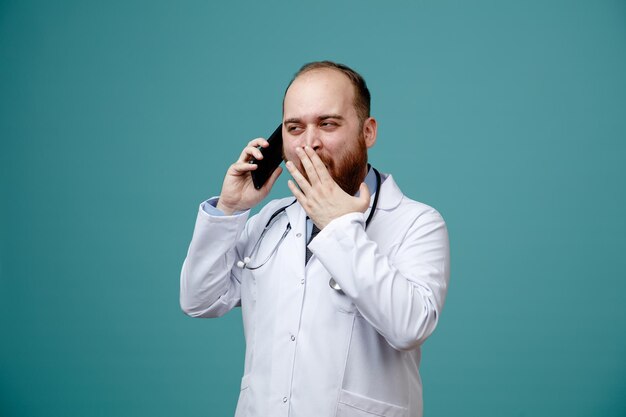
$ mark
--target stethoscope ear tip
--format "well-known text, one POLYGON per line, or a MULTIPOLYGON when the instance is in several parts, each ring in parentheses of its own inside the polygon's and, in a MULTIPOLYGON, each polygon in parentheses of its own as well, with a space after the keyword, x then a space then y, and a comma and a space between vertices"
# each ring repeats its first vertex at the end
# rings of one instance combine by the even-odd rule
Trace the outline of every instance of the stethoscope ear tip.
POLYGON ((238 261, 236 264, 239 268, 244 269, 250 263, 251 259, 251 258, 246 256, 243 260, 238 261))

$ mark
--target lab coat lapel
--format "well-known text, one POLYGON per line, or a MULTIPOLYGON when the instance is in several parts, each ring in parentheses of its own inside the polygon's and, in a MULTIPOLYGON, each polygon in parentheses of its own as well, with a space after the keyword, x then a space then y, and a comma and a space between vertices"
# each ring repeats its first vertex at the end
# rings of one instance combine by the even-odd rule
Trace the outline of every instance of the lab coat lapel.
MULTIPOLYGON (((381 193, 380 194, 377 204, 377 210, 391 210, 398 206, 402 199, 403 195, 391 175, 382 174, 384 179, 379 190, 376 191, 381 193)), ((364 214, 365 218, 367 219, 371 211, 376 194, 372 194, 370 198, 369 209, 364 214)), ((371 220, 375 222, 376 216, 376 212, 371 220)))
MULTIPOLYGON (((377 209, 387 210, 391 210, 397 207, 400 203, 403 197, 403 195, 401 191, 398 187, 393 178, 392 175, 387 175, 381 185, 381 190, 377 191, 381 193, 377 204, 377 209)), ((370 209, 374 199, 374 194, 370 199, 370 209)))

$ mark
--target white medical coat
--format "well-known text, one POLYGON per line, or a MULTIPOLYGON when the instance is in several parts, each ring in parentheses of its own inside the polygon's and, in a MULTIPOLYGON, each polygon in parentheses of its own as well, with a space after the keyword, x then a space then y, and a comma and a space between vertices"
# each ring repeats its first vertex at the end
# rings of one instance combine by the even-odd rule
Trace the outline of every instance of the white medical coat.
POLYGON ((332 221, 308 244, 313 256, 305 266, 306 213, 298 203, 290 206, 267 231, 249 265, 257 266, 272 252, 289 224, 293 227, 265 265, 255 270, 241 269, 235 263, 250 255, 272 213, 293 201, 293 197, 269 202, 257 216, 248 219, 249 212, 231 216, 213 216, 200 209, 188 253, 182 268, 180 300, 183 311, 192 317, 218 317, 241 305, 246 343, 245 365, 236 417, 303 417, 361 416, 422 417, 422 387, 419 372, 420 346, 435 328, 443 306, 449 279, 449 244, 446 226, 439 213, 427 205, 407 199, 390 176, 382 183, 376 212, 366 232, 365 221, 371 208, 365 213, 350 213, 332 221), (343 294, 328 286, 331 276, 341 286, 343 294))

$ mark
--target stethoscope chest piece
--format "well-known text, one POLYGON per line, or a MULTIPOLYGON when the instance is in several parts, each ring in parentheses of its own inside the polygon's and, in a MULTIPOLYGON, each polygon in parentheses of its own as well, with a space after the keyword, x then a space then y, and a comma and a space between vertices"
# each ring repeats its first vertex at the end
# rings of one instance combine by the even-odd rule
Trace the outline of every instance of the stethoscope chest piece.
POLYGON ((331 277, 329 281, 329 286, 334 290, 341 294, 344 294, 343 290, 341 288, 337 282, 331 277))

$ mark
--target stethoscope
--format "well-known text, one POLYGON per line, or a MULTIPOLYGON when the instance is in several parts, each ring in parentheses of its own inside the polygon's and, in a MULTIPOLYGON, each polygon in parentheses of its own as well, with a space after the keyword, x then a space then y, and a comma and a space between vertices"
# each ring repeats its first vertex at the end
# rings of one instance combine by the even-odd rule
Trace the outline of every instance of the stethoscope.
POLYGON ((244 257, 244 259, 237 262, 237 267, 244 269, 255 270, 260 268, 265 265, 276 252, 291 229, 291 224, 288 222, 286 229, 278 242, 272 251, 263 262, 256 266, 250 266, 251 258, 258 249, 266 233, 273 225, 279 215, 286 213, 286 209, 295 203, 298 200, 294 200, 293 202, 276 210, 269 219, 264 228, 259 238, 255 244, 249 256, 244 257))
MULTIPOLYGON (((291 229, 291 225, 289 222, 281 237, 269 255, 259 264, 255 266, 250 265, 251 259, 257 252, 264 237, 267 232, 279 218, 278 216, 285 214, 287 208, 294 204, 298 200, 294 200, 293 202, 276 210, 270 217, 265 226, 259 238, 253 247, 249 256, 244 257, 244 259, 237 262, 237 266, 242 269, 255 270, 260 268, 266 264, 277 251, 291 229)), ((372 207, 368 216, 365 227, 367 229, 371 221, 376 210, 381 188, 381 176, 378 170, 372 167, 376 177, 376 184, 377 186, 372 207)), ((331 276, 329 283, 330 287, 342 293, 341 288, 331 276)))

